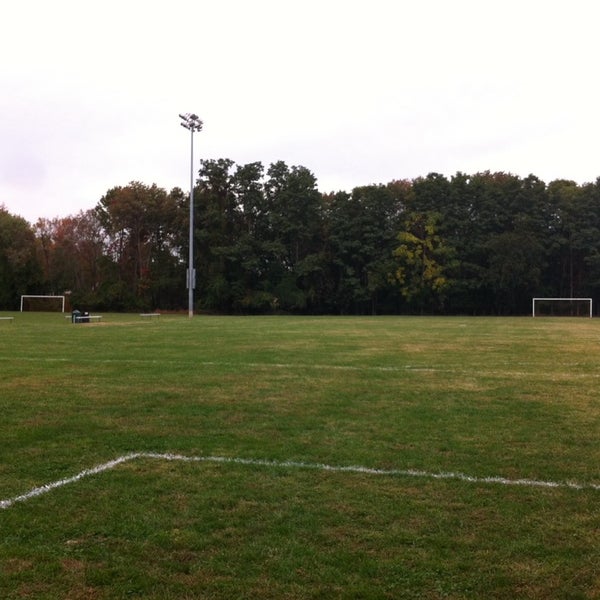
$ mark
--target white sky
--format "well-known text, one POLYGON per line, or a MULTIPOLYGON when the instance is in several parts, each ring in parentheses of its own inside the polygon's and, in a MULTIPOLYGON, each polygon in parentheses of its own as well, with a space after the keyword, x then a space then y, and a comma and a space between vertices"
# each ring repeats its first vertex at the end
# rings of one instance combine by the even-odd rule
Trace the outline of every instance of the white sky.
POLYGON ((600 140, 600 81, 598 77, 600 3, 595 0, 102 0, 21 0, 3 3, 0 24, 0 205, 33 222, 39 217, 64 217, 95 206, 108 189, 136 180, 166 188, 189 188, 189 133, 179 126, 178 112, 195 112, 204 120, 204 130, 195 136, 195 158, 232 158, 238 165, 260 160, 266 167, 276 160, 307 167, 316 175, 322 192, 427 175, 434 171, 450 176, 458 172, 507 171, 523 176, 533 173, 547 182, 560 178, 593 182, 600 174, 598 147, 600 140))

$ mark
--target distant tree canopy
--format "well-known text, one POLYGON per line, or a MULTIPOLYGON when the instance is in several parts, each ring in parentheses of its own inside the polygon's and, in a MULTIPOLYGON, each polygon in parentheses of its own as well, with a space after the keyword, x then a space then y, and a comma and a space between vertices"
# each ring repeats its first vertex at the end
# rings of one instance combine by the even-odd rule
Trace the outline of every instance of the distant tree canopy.
MULTIPOLYGON (((450 178, 434 173, 422 178, 358 187, 349 192, 320 193, 315 176, 305 167, 276 162, 265 169, 260 162, 240 166, 228 159, 202 160, 195 188, 194 262, 197 272, 196 309, 226 313, 395 314, 527 314, 532 296, 599 297, 600 288, 600 179, 581 185, 563 179, 546 184, 533 175, 523 178, 507 173, 457 174, 450 178)), ((189 198, 186 192, 135 182, 108 190, 95 208, 66 218, 40 219, 33 227, 0 206, 0 309, 16 309, 21 294, 70 292, 73 305, 99 310, 177 310, 187 308, 186 274, 189 239, 189 198)))
POLYGON ((40 265, 36 256, 36 239, 30 226, 24 219, 9 214, 4 207, 0 204, 0 307, 7 309, 13 309, 17 307, 21 294, 26 294, 42 282, 40 265))

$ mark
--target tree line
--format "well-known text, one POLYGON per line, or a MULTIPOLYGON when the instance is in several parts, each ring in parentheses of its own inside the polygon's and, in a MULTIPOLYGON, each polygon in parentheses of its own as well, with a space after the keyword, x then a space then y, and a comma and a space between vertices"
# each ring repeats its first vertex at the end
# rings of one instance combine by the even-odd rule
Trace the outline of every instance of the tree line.
MULTIPOLYGON (((260 162, 238 165, 228 159, 202 160, 194 192, 194 236, 197 310, 231 313, 256 314, 280 312, 310 314, 482 314, 515 315, 529 313, 533 296, 572 297, 597 297, 600 287, 600 178, 588 184, 559 179, 547 184, 532 174, 524 178, 505 172, 458 173, 450 178, 436 173, 410 180, 395 180, 386 184, 359 186, 350 192, 320 193, 315 176, 305 167, 276 162, 265 168, 260 162)), ((38 220, 33 226, 0 206, 0 309, 17 309, 21 294, 69 294, 71 304, 87 309, 113 311, 148 310, 179 310, 187 307, 186 275, 189 237, 189 196, 178 187, 168 192, 157 186, 135 182, 109 189, 94 208, 69 217, 38 220)))

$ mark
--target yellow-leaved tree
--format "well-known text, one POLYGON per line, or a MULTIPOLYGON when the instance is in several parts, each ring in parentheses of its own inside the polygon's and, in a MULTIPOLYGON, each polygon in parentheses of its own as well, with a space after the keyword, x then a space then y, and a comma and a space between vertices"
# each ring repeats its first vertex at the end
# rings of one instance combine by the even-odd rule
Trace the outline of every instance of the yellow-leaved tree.
POLYGON ((417 308, 422 312, 427 309, 431 310, 442 309, 446 294, 452 282, 450 275, 456 264, 454 248, 448 245, 439 233, 440 214, 434 211, 407 214, 405 222, 405 230, 398 235, 399 246, 393 251, 397 264, 393 279, 399 284, 403 297, 413 308, 417 308))

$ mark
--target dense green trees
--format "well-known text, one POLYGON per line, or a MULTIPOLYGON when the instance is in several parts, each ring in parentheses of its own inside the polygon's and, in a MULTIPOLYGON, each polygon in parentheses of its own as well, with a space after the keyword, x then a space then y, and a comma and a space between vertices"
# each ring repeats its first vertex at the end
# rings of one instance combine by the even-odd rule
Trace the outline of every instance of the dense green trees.
POLYGON ((138 182, 132 182, 128 186, 111 188, 100 201, 95 210, 96 217, 104 232, 105 255, 106 259, 104 276, 97 300, 107 307, 144 309, 159 306, 173 308, 180 305, 179 293, 173 294, 173 289, 181 278, 180 253, 182 236, 180 230, 183 223, 179 215, 184 204, 183 195, 176 189, 170 195, 156 185, 148 186, 138 182))
POLYGON ((36 286, 41 282, 41 270, 40 265, 36 258, 35 238, 32 230, 24 219, 12 215, 0 204, 0 307, 7 309, 18 309, 20 294, 35 293, 36 286))
MULTIPOLYGON (((265 169, 261 163, 238 165, 227 159, 201 161, 195 192, 195 255, 198 309, 231 313, 287 312, 349 314, 410 313, 468 314, 528 314, 532 296, 598 296, 600 291, 600 180, 582 185, 561 179, 546 184, 533 175, 523 178, 507 173, 458 173, 450 178, 434 173, 422 178, 358 187, 349 192, 320 194, 315 176, 304 167, 277 162, 265 169)), ((34 226, 0 208, 0 309, 17 308, 20 293, 72 293, 73 302, 83 307, 107 310, 180 309, 186 306, 185 272, 187 267, 189 194, 135 182, 108 190, 94 209, 61 219, 40 219, 34 226)))

